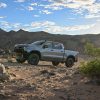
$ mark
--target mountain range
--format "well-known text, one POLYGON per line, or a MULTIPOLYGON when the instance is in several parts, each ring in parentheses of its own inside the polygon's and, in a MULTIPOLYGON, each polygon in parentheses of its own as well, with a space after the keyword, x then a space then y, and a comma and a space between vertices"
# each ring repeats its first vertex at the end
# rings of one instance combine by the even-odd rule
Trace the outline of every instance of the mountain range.
POLYGON ((95 46, 100 47, 100 34, 93 34, 77 35, 66 35, 56 34, 52 34, 42 31, 35 32, 31 32, 25 31, 21 29, 17 31, 10 30, 12 31, 7 32, 2 29, 0 29, 0 48, 3 49, 13 49, 14 45, 17 44, 22 43, 20 44, 25 43, 31 43, 35 41, 42 40, 47 40, 60 42, 64 44, 65 45, 65 49, 78 50, 76 51, 83 52, 84 50, 84 46, 87 41, 93 43, 95 46))

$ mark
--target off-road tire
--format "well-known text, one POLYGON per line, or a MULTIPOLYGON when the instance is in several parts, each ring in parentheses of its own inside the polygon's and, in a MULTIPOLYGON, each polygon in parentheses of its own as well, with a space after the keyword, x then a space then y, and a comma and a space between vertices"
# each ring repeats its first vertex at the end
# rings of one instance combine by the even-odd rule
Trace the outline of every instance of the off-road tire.
POLYGON ((32 65, 37 65, 39 61, 39 55, 37 54, 30 54, 28 58, 28 63, 32 65))
POLYGON ((72 57, 68 58, 67 59, 65 63, 66 67, 72 67, 74 64, 74 58, 70 58, 72 57))
POLYGON ((59 62, 52 61, 52 65, 57 66, 59 65, 59 62))

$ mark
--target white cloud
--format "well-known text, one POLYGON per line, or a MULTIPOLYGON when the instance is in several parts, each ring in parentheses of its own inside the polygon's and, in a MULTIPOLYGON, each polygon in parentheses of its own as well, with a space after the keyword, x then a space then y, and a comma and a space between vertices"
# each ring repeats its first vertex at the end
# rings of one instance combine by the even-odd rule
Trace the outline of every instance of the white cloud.
MULTIPOLYGON (((76 33, 77 31, 77 34, 79 30, 80 31, 87 30, 93 27, 94 25, 95 24, 91 24, 89 25, 82 25, 68 26, 56 26, 58 25, 54 26, 51 26, 47 28, 46 27, 46 31, 50 32, 51 30, 51 33, 57 33, 61 34, 62 32, 62 34, 69 33, 71 34, 71 32, 74 33, 72 32, 76 33)), ((81 33, 80 32, 80 34, 81 34, 81 33)))
POLYGON ((14 2, 21 2, 19 3, 24 2, 27 0, 17 0, 14 2))
POLYGON ((6 21, 1 21, 0 24, 6 26, 8 26, 10 24, 6 21))
MULTIPOLYGON (((30 28, 31 26, 30 31, 33 29, 40 29, 47 32, 55 34, 87 34, 91 32, 92 33, 94 33, 90 31, 96 24, 83 25, 79 25, 67 26, 62 26, 58 25, 54 22, 48 21, 44 21, 46 22, 32 22, 30 26, 30 28)), ((96 30, 98 31, 96 33, 100 31, 100 30, 96 30)))
POLYGON ((88 14, 90 15, 86 15, 85 18, 90 19, 96 18, 100 18, 100 15, 95 14, 97 15, 94 14, 88 14))
POLYGON ((97 0, 49 0, 49 2, 64 3, 66 4, 67 3, 73 3, 84 4, 82 5, 87 4, 92 4, 97 0))
POLYGON ((19 23, 12 23, 5 21, 1 21, 0 24, 1 28, 7 29, 8 30, 13 29, 17 30, 15 29, 20 29, 21 28, 21 24, 19 23))
POLYGON ((97 3, 90 5, 82 7, 87 10, 91 13, 99 13, 100 15, 100 3, 97 3))
POLYGON ((36 28, 38 32, 38 30, 40 30, 48 32, 54 34, 71 34, 69 35, 75 34, 73 35, 78 34, 95 34, 100 33, 100 27, 99 29, 100 25, 100 24, 96 24, 84 25, 68 26, 61 26, 54 24, 56 25, 51 25, 47 24, 47 25, 44 23, 42 22, 37 24, 35 23, 34 25, 27 27, 23 27, 30 31, 34 31, 36 28))
POLYGON ((21 26, 21 23, 15 23, 11 25, 13 26, 11 27, 18 28, 21 26))
POLYGON ((86 10, 89 12, 87 13, 100 13, 100 3, 96 3, 96 0, 49 0, 50 3, 51 1, 50 5, 39 5, 42 6, 45 8, 48 8, 54 10, 60 10, 64 8, 68 8, 73 9, 76 11, 78 12, 76 13, 80 13, 86 10))
POLYGON ((8 16, 0 16, 0 19, 6 18, 8 16))
POLYGON ((45 21, 43 22, 32 22, 31 25, 33 27, 38 27, 36 28, 41 27, 47 27, 55 25, 55 23, 50 21, 45 21))
POLYGON ((30 4, 27 8, 30 12, 31 11, 35 10, 34 7, 34 6, 38 6, 38 4, 34 2, 30 4))
POLYGON ((86 29, 84 33, 82 32, 84 34, 88 34, 86 33, 91 34, 98 34, 99 33, 100 35, 100 21, 96 21, 96 22, 93 27, 92 27, 87 30, 86 29))
POLYGON ((8 5, 2 2, 0 2, 0 8, 6 8, 7 6, 8 5))
POLYGON ((41 17, 38 15, 33 15, 33 17, 41 17))
POLYGON ((22 9, 21 7, 20 10, 26 10, 31 11, 36 10, 35 6, 39 5, 38 4, 34 2, 29 4, 27 5, 29 6, 21 5, 22 9))
POLYGON ((28 31, 33 31, 35 29, 39 30, 38 29, 51 33, 56 34, 75 34, 73 35, 78 34, 95 34, 100 32, 100 27, 99 29, 100 25, 100 22, 97 23, 97 22, 93 24, 80 25, 66 26, 57 25, 55 22, 49 21, 46 21, 42 22, 32 22, 30 26, 30 30, 28 31))
POLYGON ((34 2, 29 5, 33 6, 37 6, 38 4, 34 2))
POLYGON ((46 14, 50 14, 53 13, 47 10, 43 10, 41 11, 39 12, 41 13, 46 14))
POLYGON ((1 28, 3 28, 9 30, 13 29, 16 30, 23 29, 27 31, 37 31, 35 30, 40 31, 38 30, 43 31, 44 31, 54 34, 75 34, 73 35, 78 34, 95 34, 100 33, 100 19, 99 21, 95 21, 97 22, 93 24, 79 25, 67 26, 63 26, 59 25, 54 22, 50 21, 33 22, 28 24, 24 24, 24 25, 20 23, 10 23, 5 21, 1 21, 0 24, 1 28))
POLYGON ((6 21, 1 21, 0 24, 1 28, 8 29, 10 29, 11 28, 11 24, 6 21))
POLYGON ((35 9, 31 6, 29 6, 26 8, 30 11, 33 11, 35 9))
POLYGON ((46 5, 41 5, 45 7, 43 8, 46 8, 54 10, 60 10, 64 8, 61 6, 65 6, 60 3, 52 3, 54 4, 46 5))

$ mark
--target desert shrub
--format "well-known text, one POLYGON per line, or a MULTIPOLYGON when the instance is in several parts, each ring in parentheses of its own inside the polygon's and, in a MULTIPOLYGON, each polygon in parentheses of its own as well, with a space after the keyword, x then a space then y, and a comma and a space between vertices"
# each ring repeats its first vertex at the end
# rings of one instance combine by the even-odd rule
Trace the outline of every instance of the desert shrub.
POLYGON ((87 62, 85 62, 81 63, 80 72, 85 75, 92 78, 95 77, 100 78, 100 59, 94 59, 94 60, 87 62))
POLYGON ((94 53, 94 49, 92 48, 94 48, 93 44, 87 42, 84 47, 85 49, 85 53, 89 55, 93 55, 94 53))
POLYGON ((100 48, 98 47, 99 48, 95 47, 92 43, 89 43, 87 42, 84 47, 85 47, 85 53, 94 57, 100 57, 100 48))
POLYGON ((92 78, 95 77, 100 79, 100 48, 95 47, 92 43, 86 43, 85 48, 85 50, 86 54, 91 55, 89 56, 93 56, 91 57, 95 59, 89 60, 91 61, 81 63, 81 65, 80 69, 81 73, 87 76, 92 78))

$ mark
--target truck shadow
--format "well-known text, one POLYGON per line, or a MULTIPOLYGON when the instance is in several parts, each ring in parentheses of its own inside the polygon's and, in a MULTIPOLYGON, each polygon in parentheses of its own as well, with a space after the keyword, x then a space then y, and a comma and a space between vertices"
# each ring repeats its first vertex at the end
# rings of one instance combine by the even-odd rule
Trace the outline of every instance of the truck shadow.
POLYGON ((47 63, 43 64, 43 62, 41 65, 41 63, 37 65, 31 65, 27 63, 23 63, 11 62, 3 62, 3 64, 7 67, 37 67, 35 66, 40 67, 52 67, 50 68, 56 67, 50 64, 45 64, 47 63))

